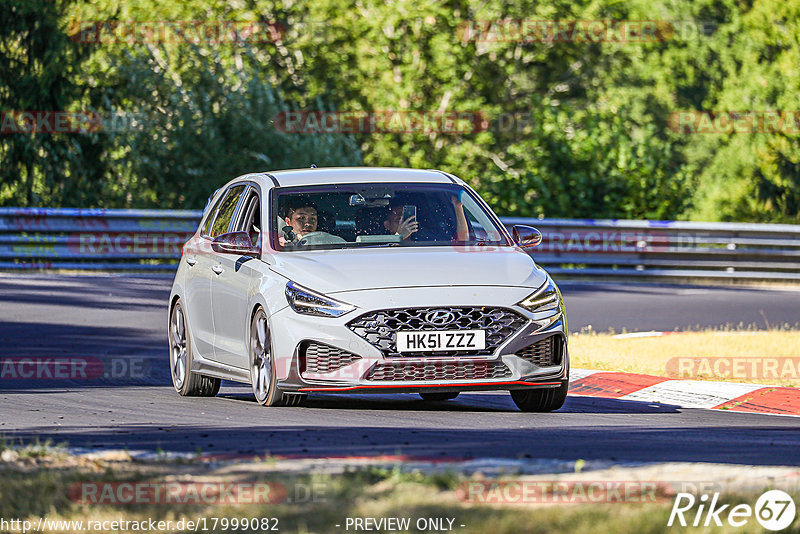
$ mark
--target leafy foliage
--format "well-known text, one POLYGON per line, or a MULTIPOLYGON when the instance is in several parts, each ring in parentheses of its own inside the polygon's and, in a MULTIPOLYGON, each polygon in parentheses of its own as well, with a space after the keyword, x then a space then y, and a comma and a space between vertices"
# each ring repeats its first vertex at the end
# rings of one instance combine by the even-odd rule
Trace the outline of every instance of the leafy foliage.
MULTIPOLYGON (((0 110, 6 113, 30 111, 49 112, 74 109, 87 96, 88 90, 81 82, 79 70, 87 52, 68 39, 62 28, 61 15, 66 6, 64 2, 52 0, 11 1, 1 0, 0 5, 0 110)), ((105 178, 104 148, 94 135, 57 135, 20 133, 6 120, 4 125, 9 132, 0 134, 0 199, 3 204, 27 206, 34 205, 72 203, 105 178)), ((100 197, 93 197, 90 202, 100 202, 100 197)))
POLYGON ((358 165, 361 160, 359 146, 352 137, 332 134, 310 135, 287 134, 276 130, 272 121, 278 114, 292 109, 276 88, 258 78, 247 65, 226 69, 218 57, 194 53, 182 55, 180 67, 174 70, 164 50, 153 49, 151 55, 130 58, 117 71, 122 83, 117 87, 126 95, 137 122, 128 122, 131 128, 120 133, 115 140, 118 149, 125 154, 118 159, 126 172, 126 184, 118 193, 126 195, 126 204, 134 198, 146 199, 147 204, 161 207, 184 206, 202 206, 209 194, 232 177, 259 170, 307 167, 313 162, 319 166, 358 165))
POLYGON ((484 194, 499 213, 523 216, 648 218, 800 222, 800 135, 796 129, 769 133, 687 133, 671 127, 671 115, 684 111, 795 110, 800 79, 800 4, 775 0, 641 0, 473 2, 454 0, 436 3, 323 0, 279 4, 263 0, 162 3, 156 1, 72 3, 61 0, 0 0, 0 97, 3 110, 95 110, 103 116, 140 117, 132 126, 78 135, 0 134, 0 205, 43 205, 199 207, 213 190, 233 176, 249 171, 320 165, 375 165, 443 168, 464 178, 484 194), (376 112, 473 113, 485 119, 480 127, 465 131, 416 130, 391 133, 286 133, 275 128, 273 117, 291 109, 376 112), (216 42, 206 39, 154 43, 116 38, 90 44, 69 39, 89 21, 240 21, 280 25, 282 36, 258 35, 243 42, 216 42), (659 21, 655 40, 517 40, 502 23, 481 34, 482 21, 659 21))

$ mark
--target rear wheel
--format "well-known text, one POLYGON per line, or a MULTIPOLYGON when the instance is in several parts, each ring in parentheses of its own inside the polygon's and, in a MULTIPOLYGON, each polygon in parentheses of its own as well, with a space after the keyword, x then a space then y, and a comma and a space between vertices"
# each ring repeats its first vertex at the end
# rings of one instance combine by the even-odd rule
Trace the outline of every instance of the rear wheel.
POLYGON ((265 312, 260 307, 253 317, 251 324, 250 349, 250 371, 252 388, 257 402, 264 406, 296 406, 301 404, 306 395, 283 393, 277 385, 276 373, 271 344, 271 338, 265 312))
POLYGON ((216 395, 220 388, 220 379, 212 378, 200 375, 192 371, 193 354, 187 319, 180 299, 178 299, 172 309, 170 316, 170 359, 171 375, 174 387, 181 396, 197 396, 212 397, 216 395))
POLYGON ((568 390, 568 381, 563 381, 559 387, 553 388, 526 389, 518 390, 512 390, 511 395, 513 400, 520 410, 526 412, 547 412, 554 411, 562 407, 566 399, 568 390))
POLYGON ((459 392, 421 392, 419 394, 423 400, 430 401, 443 401, 455 399, 459 394, 459 392))

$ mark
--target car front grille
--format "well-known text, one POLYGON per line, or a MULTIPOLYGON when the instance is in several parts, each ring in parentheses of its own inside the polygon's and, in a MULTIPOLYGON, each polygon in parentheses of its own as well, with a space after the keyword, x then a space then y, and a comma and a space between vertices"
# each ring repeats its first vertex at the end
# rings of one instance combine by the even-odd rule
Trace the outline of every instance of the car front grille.
POLYGON ((486 331, 486 349, 482 353, 486 354, 491 353, 524 325, 528 320, 512 310, 498 307, 427 307, 417 308, 381 310, 365 314, 348 323, 348 327, 354 332, 382 351, 385 357, 430 356, 451 356, 464 355, 465 351, 410 352, 398 353, 396 349, 396 332, 401 330, 414 331, 431 330, 429 331, 478 329, 486 331), (450 312, 452 318, 443 324, 432 325, 426 321, 426 315, 438 311, 450 312))
POLYGON ((559 365, 561 361, 562 343, 561 337, 557 335, 553 335, 538 341, 517 352, 516 356, 540 367, 559 365))
POLYGON ((328 345, 311 342, 304 345, 301 349, 301 356, 303 357, 304 365, 303 373, 328 373, 342 368, 360 359, 360 356, 354 354, 328 345))
POLYGON ((497 361, 434 361, 430 362, 397 362, 376 364, 367 375, 367 380, 378 381, 429 381, 452 380, 473 380, 505 378, 513 375, 511 371, 504 363, 497 361))

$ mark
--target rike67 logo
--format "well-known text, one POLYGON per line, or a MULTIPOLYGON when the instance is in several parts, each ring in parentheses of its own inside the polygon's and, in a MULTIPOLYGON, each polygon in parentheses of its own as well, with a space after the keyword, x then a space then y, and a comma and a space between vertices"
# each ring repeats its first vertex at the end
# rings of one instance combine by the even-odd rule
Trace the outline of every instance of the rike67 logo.
POLYGON ((683 527, 690 525, 696 527, 723 526, 724 522, 733 527, 740 527, 745 525, 754 517, 763 528, 770 531, 779 531, 787 528, 793 523, 796 516, 796 508, 792 497, 782 490, 770 490, 761 495, 756 502, 755 507, 745 504, 732 505, 719 503, 720 493, 715 493, 710 498, 708 494, 704 494, 697 498, 693 494, 681 492, 677 494, 666 526, 679 525, 683 527))

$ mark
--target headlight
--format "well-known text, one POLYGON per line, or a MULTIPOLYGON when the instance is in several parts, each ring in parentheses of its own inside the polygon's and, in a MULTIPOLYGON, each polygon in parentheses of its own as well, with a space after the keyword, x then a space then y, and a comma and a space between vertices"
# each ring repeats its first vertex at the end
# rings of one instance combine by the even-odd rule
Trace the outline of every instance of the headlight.
POLYGON ((286 297, 289 304, 294 311, 300 314, 323 317, 338 317, 347 313, 355 309, 355 306, 341 302, 293 283, 290 281, 286 284, 285 293, 286 297))
POLYGON ((560 292, 553 280, 548 277, 546 283, 525 299, 519 303, 519 305, 533 312, 543 312, 557 310, 560 308, 562 300, 560 292))

